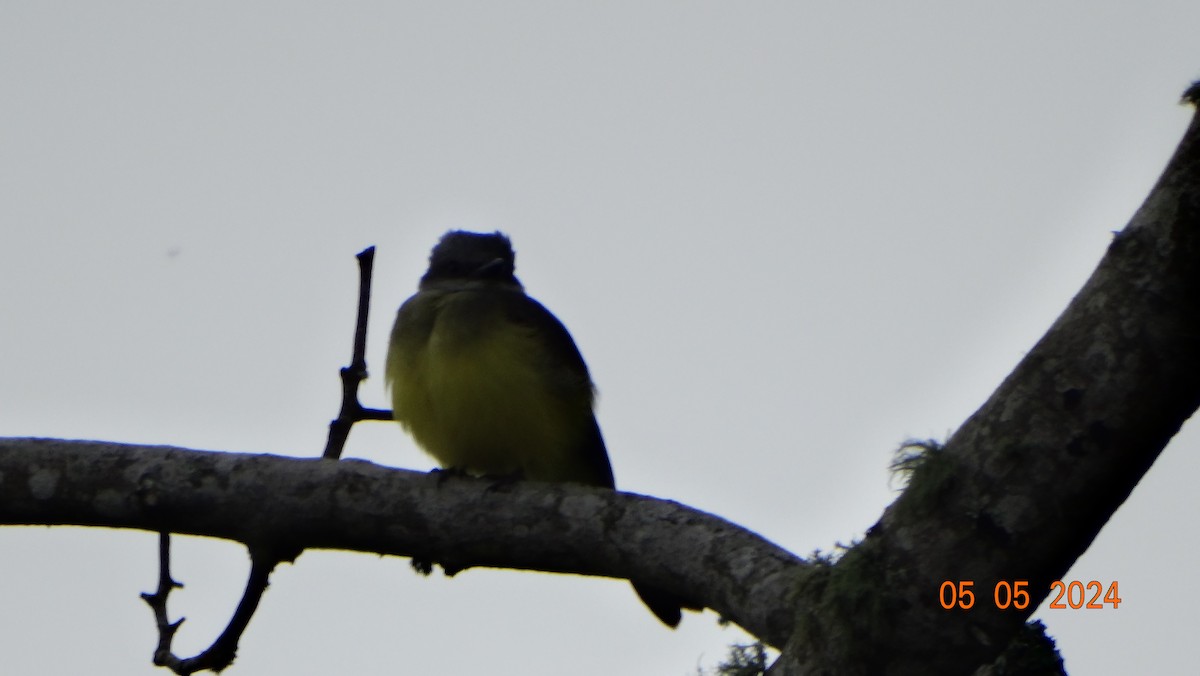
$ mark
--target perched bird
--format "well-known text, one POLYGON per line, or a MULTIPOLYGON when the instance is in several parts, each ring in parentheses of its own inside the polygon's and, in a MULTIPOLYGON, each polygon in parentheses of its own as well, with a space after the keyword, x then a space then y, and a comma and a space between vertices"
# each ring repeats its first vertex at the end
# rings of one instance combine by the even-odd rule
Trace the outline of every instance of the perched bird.
MULTIPOLYGON (((391 390, 394 418, 442 467, 487 476, 518 476, 533 480, 576 483, 614 488, 614 479, 602 436, 593 412, 594 388, 585 362, 565 326, 539 302, 527 296, 515 275, 515 254, 506 235, 450 231, 432 249, 428 269, 420 281, 418 292, 401 305, 392 331, 386 365, 386 381, 391 390)), ((692 607, 669 595, 634 583, 635 590, 655 615, 672 628, 681 620, 681 606, 692 607)))

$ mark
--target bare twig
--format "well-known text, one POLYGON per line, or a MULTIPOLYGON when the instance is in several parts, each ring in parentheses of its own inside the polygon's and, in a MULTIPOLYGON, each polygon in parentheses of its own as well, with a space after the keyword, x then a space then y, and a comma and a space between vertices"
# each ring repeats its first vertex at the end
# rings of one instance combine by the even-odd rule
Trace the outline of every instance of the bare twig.
MULTIPOLYGON (((169 622, 166 601, 172 589, 183 586, 170 576, 170 533, 161 532, 159 552, 160 578, 156 592, 141 595, 154 611, 159 639, 154 655, 154 664, 170 668, 175 674, 186 675, 203 670, 222 671, 234 661, 239 640, 255 611, 268 584, 270 574, 279 561, 295 559, 300 549, 289 549, 285 552, 250 548, 252 566, 242 598, 227 627, 208 649, 195 657, 181 658, 173 653, 171 647, 175 635, 184 620, 169 622)), ((356 255, 360 268, 359 300, 351 365, 340 370, 343 398, 338 417, 330 423, 330 430, 323 458, 339 460, 353 423, 365 420, 392 420, 392 411, 363 408, 358 399, 358 387, 367 376, 365 349, 374 249, 373 245, 356 255)))
POLYGON ((365 420, 392 420, 392 412, 388 410, 363 408, 358 399, 358 387, 367 376, 365 357, 366 332, 370 300, 370 287, 373 268, 374 246, 357 253, 360 269, 359 299, 352 359, 350 366, 340 369, 343 397, 338 417, 330 423, 330 430, 323 457, 330 459, 339 459, 353 423, 365 420))
POLYGON ((175 634, 185 618, 172 623, 168 618, 166 603, 170 592, 175 588, 182 588, 182 584, 171 578, 170 571, 170 534, 162 531, 159 535, 159 556, 160 578, 154 594, 144 593, 141 596, 151 608, 154 613, 159 636, 159 642, 154 654, 154 663, 161 666, 171 654, 171 645, 175 634))
POLYGON ((159 635, 159 641, 154 653, 153 661, 155 665, 169 668, 176 674, 184 676, 207 669, 218 673, 228 667, 234 660, 239 641, 256 609, 264 591, 268 585, 269 575, 280 560, 278 556, 254 549, 250 549, 252 564, 244 594, 226 628, 208 649, 196 656, 188 658, 180 658, 171 651, 173 639, 184 618, 171 623, 168 618, 167 601, 170 590, 184 586, 172 579, 170 573, 170 534, 163 532, 160 536, 159 556, 160 578, 156 591, 152 594, 142 594, 142 598, 148 603, 154 612, 159 635))

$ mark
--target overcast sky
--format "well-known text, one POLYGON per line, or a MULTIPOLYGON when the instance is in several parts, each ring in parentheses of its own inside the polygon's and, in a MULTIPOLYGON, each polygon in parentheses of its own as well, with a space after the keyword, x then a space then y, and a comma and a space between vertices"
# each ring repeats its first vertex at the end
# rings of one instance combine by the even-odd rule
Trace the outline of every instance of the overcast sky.
MULTIPOLYGON (((431 246, 447 228, 503 230, 514 238, 520 280, 570 327, 600 388, 599 415, 619 487, 677 500, 736 521, 800 555, 860 537, 895 497, 885 466, 905 438, 944 438, 978 407, 1063 309, 1160 173, 1192 113, 1175 102, 1200 71, 1197 2, 916 3, 654 2, 558 3, 8 2, 0 15, 0 435, 84 438, 314 457, 338 405, 337 369, 350 359, 358 250, 379 247, 368 363, 380 375, 394 309, 414 291, 431 246)), ((551 674, 683 676, 715 664, 742 634, 708 614, 687 616, 678 632, 664 630, 621 581, 473 569, 452 579, 416 577, 403 559, 314 551, 278 571, 229 674, 551 674)), ((1194 572, 1200 437, 1186 426, 1066 579, 1120 583, 1120 609, 1040 612, 1073 674, 1182 673, 1193 666, 1199 582, 1194 572)), ((0 644, 8 672, 154 674, 152 616, 137 596, 156 584, 154 534, 100 530, 0 528, 0 644)), ((178 538, 172 615, 187 615, 177 648, 188 655, 206 646, 230 615, 249 563, 238 545, 178 538)), ((373 423, 354 430, 348 455, 421 471, 434 466, 394 424, 373 423)), ((365 383, 365 403, 387 406, 380 378, 365 383)))

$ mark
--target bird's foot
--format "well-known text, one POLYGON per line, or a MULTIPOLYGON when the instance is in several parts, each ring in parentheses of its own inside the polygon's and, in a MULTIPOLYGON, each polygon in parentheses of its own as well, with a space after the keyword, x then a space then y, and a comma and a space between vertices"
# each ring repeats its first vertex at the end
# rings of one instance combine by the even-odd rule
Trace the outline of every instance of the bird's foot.
POLYGON ((511 473, 500 475, 488 475, 483 477, 491 482, 489 486, 484 490, 487 492, 504 492, 525 479, 523 470, 518 469, 511 473))

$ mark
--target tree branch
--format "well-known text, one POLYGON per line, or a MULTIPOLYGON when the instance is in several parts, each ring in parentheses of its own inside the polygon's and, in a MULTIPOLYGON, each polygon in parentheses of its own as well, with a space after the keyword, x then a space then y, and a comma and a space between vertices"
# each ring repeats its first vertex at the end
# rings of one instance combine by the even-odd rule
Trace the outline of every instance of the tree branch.
POLYGON ((170 591, 184 586, 173 579, 170 573, 170 533, 164 532, 160 535, 159 559, 160 569, 160 581, 154 594, 141 594, 154 613, 159 636, 159 642, 154 653, 153 664, 171 669, 176 675, 185 676, 203 670, 222 671, 233 663, 240 639, 249 623, 268 584, 270 574, 281 559, 275 554, 251 549, 251 568, 244 593, 227 626, 210 647, 198 655, 188 658, 180 658, 172 652, 173 638, 185 619, 169 622, 167 603, 170 591))
MULTIPOLYGON (((939 450, 924 458, 905 493, 893 503, 859 546, 848 552, 824 581, 805 590, 807 599, 822 599, 813 610, 816 619, 801 626, 772 674, 887 674, 966 673, 999 654, 1048 593, 1051 582, 1066 574, 1200 402, 1200 119, 1195 117, 1161 178, 1128 226, 1116 236, 1098 268, 1056 322, 985 404, 939 450), (978 601, 970 611, 944 611, 938 601, 939 586, 946 581, 974 580, 978 601), (1031 601, 1024 610, 999 610, 991 599, 995 583, 1027 580, 1031 601)), ((1199 89, 1194 86, 1184 100, 1195 102, 1199 89)))
POLYGON ((439 562, 451 571, 480 566, 638 579, 664 591, 701 602, 768 642, 784 642, 791 633, 793 617, 789 602, 796 578, 810 569, 803 561, 751 532, 715 516, 670 501, 594 487, 525 481, 497 486, 489 480, 442 476, 387 468, 360 460, 302 459, 90 441, 2 438, 0 442, 0 524, 104 526, 215 537, 243 542, 253 550, 298 551, 305 548, 336 549, 415 557, 439 562))
POLYGON ((365 349, 370 300, 370 289, 375 249, 372 245, 357 254, 360 274, 357 312, 351 365, 340 369, 343 396, 338 416, 331 424, 323 457, 331 459, 339 459, 353 424, 365 420, 392 420, 391 410, 369 409, 362 406, 358 398, 358 387, 367 376, 365 349))
MULTIPOLYGON (((171 590, 182 585, 172 579, 170 573, 170 532, 160 532, 160 582, 155 593, 141 595, 154 611, 159 640, 153 662, 183 676, 203 670, 221 671, 232 663, 242 634, 248 625, 268 585, 271 572, 279 562, 294 559, 302 551, 297 548, 281 551, 250 547, 252 565, 241 601, 226 628, 210 647, 195 657, 181 659, 172 652, 173 637, 183 620, 173 623, 169 622, 167 602, 171 590)), ((323 458, 336 460, 340 457, 353 424, 365 420, 391 420, 391 411, 364 408, 358 400, 358 387, 367 376, 365 349, 374 256, 374 246, 362 250, 357 256, 360 271, 359 292, 351 365, 340 369, 342 399, 338 417, 331 422, 323 458)))
POLYGON ((160 577, 155 593, 142 593, 142 598, 150 607, 155 616, 156 626, 159 636, 159 642, 155 650, 153 662, 157 665, 168 665, 172 660, 177 660, 171 652, 174 637, 185 618, 170 622, 167 607, 167 600, 172 590, 184 586, 174 580, 170 572, 170 533, 159 533, 159 563, 160 577))

